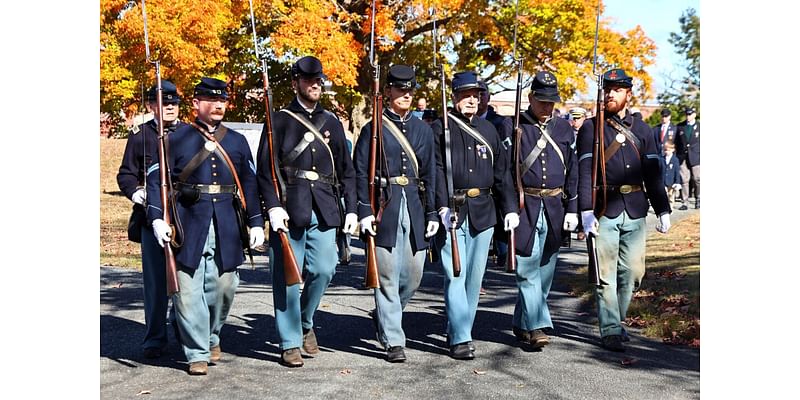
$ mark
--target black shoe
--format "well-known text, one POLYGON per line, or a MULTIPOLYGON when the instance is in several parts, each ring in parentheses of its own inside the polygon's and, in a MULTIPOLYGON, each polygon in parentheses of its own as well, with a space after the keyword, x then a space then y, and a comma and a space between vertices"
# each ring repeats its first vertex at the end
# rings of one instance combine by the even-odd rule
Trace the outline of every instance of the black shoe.
POLYGON ((391 346, 387 351, 387 361, 394 363, 400 363, 406 361, 406 357, 404 352, 404 348, 401 346, 391 346))
POLYGON ((682 204, 678 209, 679 210, 688 210, 688 206, 686 204, 682 204))
POLYGON ((512 327, 512 331, 518 340, 522 342, 530 342, 530 334, 529 332, 516 327, 512 327))
POLYGON ((470 360, 474 359, 474 352, 470 348, 468 342, 462 343, 450 347, 450 356, 455 359, 464 360, 470 360))
POLYGON ((143 350, 143 354, 145 358, 150 359, 155 359, 161 357, 162 353, 162 349, 157 347, 148 347, 143 350))
POLYGON ((621 335, 610 335, 608 336, 602 337, 602 346, 607 349, 612 351, 619 352, 624 352, 625 349, 622 343, 622 339, 621 335))
POLYGON ((693 208, 698 209, 700 208, 700 201, 698 198, 695 203, 695 207, 693 208))

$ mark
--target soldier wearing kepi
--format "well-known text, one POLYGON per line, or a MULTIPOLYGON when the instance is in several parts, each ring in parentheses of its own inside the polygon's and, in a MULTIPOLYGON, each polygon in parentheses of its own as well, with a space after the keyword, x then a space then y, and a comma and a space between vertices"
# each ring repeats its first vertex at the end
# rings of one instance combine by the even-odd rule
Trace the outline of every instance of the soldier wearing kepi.
POLYGON ((368 179, 370 142, 372 121, 363 127, 356 146, 354 159, 358 192, 358 209, 362 233, 376 234, 376 251, 380 287, 374 290, 376 309, 373 313, 379 339, 386 349, 388 362, 402 362, 406 360, 404 349, 407 340, 402 327, 402 312, 420 285, 429 237, 436 235, 439 225, 434 203, 435 158, 433 133, 429 125, 412 115, 410 111, 416 82, 413 68, 403 65, 394 65, 389 69, 384 94, 387 104, 383 111, 382 124, 383 151, 378 154, 376 161, 376 177, 383 189, 389 186, 386 204, 376 232, 373 226, 375 219, 370 204, 368 179))
POLYGON ((486 266, 489 246, 496 220, 493 195, 499 197, 503 208, 505 231, 512 229, 518 225, 519 219, 515 209, 514 198, 508 159, 497 133, 491 123, 476 116, 481 89, 475 72, 461 72, 454 75, 452 83, 454 111, 448 115, 448 125, 451 136, 450 149, 446 145, 442 120, 435 121, 432 126, 436 140, 437 165, 436 188, 436 205, 446 233, 450 227, 451 213, 446 176, 452 176, 458 219, 456 223, 458 248, 461 261, 461 275, 454 278, 450 234, 439 235, 444 280, 445 300, 448 323, 447 328, 450 356, 456 359, 473 359, 472 329, 477 309, 481 285, 486 266), (451 153, 452 171, 446 171, 446 151, 451 153))
MULTIPOLYGON (((520 115, 520 130, 514 135, 521 135, 519 154, 519 168, 524 194, 524 208, 520 214, 520 224, 516 230, 516 279, 519 290, 513 318, 513 331, 519 340, 537 349, 549 344, 549 338, 542 329, 553 328, 547 303, 562 239, 562 228, 569 233, 577 227, 577 185, 578 181, 577 160, 572 147, 575 139, 572 128, 565 119, 553 117, 554 104, 561 101, 558 91, 556 78, 552 73, 542 71, 535 75, 529 96, 529 108, 520 115)), ((507 120, 506 129, 513 132, 513 121, 507 120)))
POLYGON ((340 226, 347 233, 354 233, 357 226, 355 173, 341 122, 319 103, 323 86, 323 70, 321 62, 313 56, 307 56, 298 60, 291 68, 292 87, 298 96, 286 107, 273 116, 273 146, 276 160, 269 159, 266 140, 266 131, 262 132, 258 153, 258 177, 260 192, 268 211, 271 229, 286 231, 298 265, 305 265, 307 271, 302 294, 299 285, 286 286, 281 245, 278 235, 270 235, 270 268, 272 273, 274 308, 282 353, 280 363, 289 367, 302 367, 303 363, 300 347, 308 354, 318 354, 319 350, 313 327, 313 317, 334 274, 337 261, 336 231, 340 226), (280 178, 285 185, 286 210, 283 208, 271 180, 270 165, 273 160, 278 166, 280 178), (343 192, 346 215, 341 210, 339 186, 343 192))
MULTIPOLYGON (((243 248, 259 246, 264 240, 264 220, 260 212, 255 168, 248 143, 242 134, 228 129, 221 124, 227 103, 226 82, 205 76, 195 87, 192 103, 197 116, 195 121, 169 135, 169 162, 174 188, 178 193, 175 218, 179 220, 183 228, 182 246, 176 249, 177 272, 180 291, 173 298, 183 350, 189 364, 189 374, 196 375, 207 375, 208 363, 221 359, 220 332, 230 310, 239 280, 237 268, 244 262, 243 248), (242 230, 248 228, 238 226, 241 217, 249 227, 249 243, 242 243, 242 230), (240 216, 241 209, 239 203, 246 209, 246 215, 240 216)), ((148 171, 148 217, 152 223, 154 235, 162 246, 171 240, 171 229, 163 220, 163 207, 159 193, 160 187, 159 164, 154 164, 148 171)))
POLYGON ((621 322, 625 317, 633 292, 638 288, 645 272, 646 217, 651 204, 658 218, 657 230, 665 234, 670 226, 670 207, 665 190, 654 136, 650 128, 640 119, 634 118, 627 108, 632 96, 632 79, 621 69, 612 69, 602 76, 605 92, 604 136, 599 144, 604 148, 605 171, 606 175, 604 180, 598 167, 597 175, 597 199, 592 209, 592 172, 594 133, 597 116, 586 121, 579 131, 577 149, 579 164, 578 206, 581 211, 583 228, 586 234, 596 234, 594 241, 598 256, 601 286, 595 290, 598 303, 598 316, 603 347, 615 351, 624 351, 623 341, 629 340, 621 322))
POLYGON ((158 110, 157 89, 155 85, 147 91, 148 108, 155 114, 153 119, 132 129, 128 137, 124 154, 117 176, 117 181, 121 190, 134 204, 132 218, 134 225, 130 227, 129 239, 141 243, 143 290, 146 332, 142 343, 143 355, 147 358, 159 358, 167 345, 167 332, 166 325, 168 302, 164 253, 154 238, 151 225, 147 223, 145 208, 146 198, 145 181, 145 170, 154 162, 158 160, 158 131, 157 122, 160 114, 163 120, 166 135, 185 125, 178 120, 180 98, 174 83, 162 79, 162 98, 163 110, 158 110))
POLYGON ((691 107, 685 109, 686 120, 678 124, 675 139, 676 154, 680 161, 680 173, 682 181, 681 199, 682 203, 678 210, 688 210, 689 183, 691 179, 695 186, 695 209, 700 209, 700 123, 696 119, 696 111, 691 107))

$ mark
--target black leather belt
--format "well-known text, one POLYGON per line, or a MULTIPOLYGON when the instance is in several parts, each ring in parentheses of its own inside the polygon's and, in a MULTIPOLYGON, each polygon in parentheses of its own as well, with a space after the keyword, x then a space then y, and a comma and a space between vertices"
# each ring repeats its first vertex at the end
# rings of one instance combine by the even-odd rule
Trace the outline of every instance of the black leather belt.
POLYGON ((539 197, 552 197, 559 196, 563 193, 563 189, 561 187, 553 188, 542 188, 524 187, 523 192, 527 195, 539 197))
MULTIPOLYGON (((411 185, 419 185, 420 182, 418 178, 405 176, 398 176, 394 177, 388 177, 388 183, 394 185, 404 186, 411 185)), ((380 178, 381 187, 387 187, 387 182, 386 178, 380 178)), ((376 180, 378 179, 376 176, 376 180)))
POLYGON ((293 184, 297 182, 297 178, 306 180, 314 182, 314 181, 324 183, 331 185, 337 184, 332 176, 319 174, 318 172, 299 169, 291 167, 284 167, 283 169, 286 173, 287 181, 289 184, 293 184))
POLYGON ((461 197, 465 196, 467 197, 474 198, 483 195, 488 195, 491 193, 489 188, 468 188, 464 189, 454 189, 454 193, 456 197, 461 197))
POLYGON ((614 191, 618 192, 622 194, 626 194, 636 192, 642 190, 642 187, 638 185, 622 185, 618 186, 612 185, 608 185, 607 184, 606 189, 610 191, 614 191))
POLYGON ((180 182, 175 182, 175 188, 179 190, 183 187, 184 188, 189 188, 197 190, 201 193, 209 194, 232 193, 237 193, 236 185, 226 185, 204 184, 191 184, 180 182))

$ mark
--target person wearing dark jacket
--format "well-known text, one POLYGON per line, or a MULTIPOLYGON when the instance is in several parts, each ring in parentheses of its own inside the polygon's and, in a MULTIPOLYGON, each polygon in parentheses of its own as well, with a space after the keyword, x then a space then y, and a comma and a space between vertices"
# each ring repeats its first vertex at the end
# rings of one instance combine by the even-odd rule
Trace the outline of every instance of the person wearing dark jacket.
POLYGON ((380 287, 374 290, 376 309, 372 312, 379 340, 386 350, 388 362, 402 362, 406 360, 404 349, 406 345, 406 337, 402 327, 402 312, 419 286, 422 278, 428 239, 438 232, 439 225, 434 203, 435 176, 436 170, 433 134, 429 125, 419 119, 413 117, 410 111, 416 81, 413 68, 403 65, 393 65, 388 72, 384 94, 387 104, 381 117, 383 146, 376 158, 376 183, 384 194, 385 205, 380 220, 375 228, 376 218, 370 205, 368 176, 369 170, 370 142, 373 120, 363 127, 357 141, 354 160, 356 172, 358 196, 358 211, 362 234, 376 235, 376 248, 379 283, 380 287))
POLYGON ((195 87, 192 103, 197 116, 194 121, 170 134, 168 141, 169 155, 168 162, 174 188, 180 194, 175 204, 176 214, 171 217, 182 224, 183 238, 172 238, 172 228, 164 220, 164 206, 159 195, 161 181, 159 164, 153 164, 148 170, 148 204, 147 213, 153 227, 154 235, 162 247, 174 239, 183 244, 175 250, 179 291, 173 297, 181 344, 189 366, 189 375, 207 375, 209 363, 221 360, 220 333, 231 307, 239 281, 238 268, 244 261, 243 247, 252 248, 264 243, 264 222, 259 205, 258 191, 252 154, 246 138, 238 132, 228 129, 222 124, 227 104, 226 81, 204 76, 195 87), (249 238, 242 238, 242 229, 247 229, 249 238), (247 226, 243 227, 239 225, 240 215, 247 226), (236 206, 242 202, 243 210, 236 206))
POLYGON ((159 358, 167 346, 167 314, 169 297, 166 292, 166 278, 164 253, 154 237, 151 226, 147 222, 145 209, 147 194, 145 172, 150 165, 158 160, 158 150, 159 142, 157 122, 160 114, 163 120, 165 134, 170 134, 185 124, 179 120, 179 106, 180 100, 175 85, 170 81, 162 80, 162 98, 163 110, 158 110, 157 95, 157 86, 152 86, 147 93, 148 108, 154 112, 154 119, 133 128, 128 137, 122 161, 117 176, 117 181, 121 190, 133 203, 134 210, 131 218, 135 221, 134 230, 138 231, 138 240, 141 246, 143 289, 143 300, 145 316, 145 334, 142 344, 144 358, 159 358))
POLYGON ((303 367, 303 363, 300 347, 308 354, 320 353, 315 333, 313 317, 329 284, 334 276, 337 260, 336 231, 341 228, 345 233, 354 233, 357 226, 355 174, 342 123, 320 104, 324 76, 321 62, 314 56, 304 56, 293 64, 291 71, 293 89, 297 95, 288 106, 275 113, 273 120, 273 142, 274 160, 270 160, 266 144, 266 131, 262 132, 257 158, 259 190, 269 217, 271 230, 287 232, 293 253, 300 267, 305 266, 307 272, 301 293, 299 284, 287 285, 284 273, 283 256, 279 235, 270 235, 269 241, 275 317, 282 352, 280 363, 288 367, 303 367), (278 166, 280 180, 286 184, 282 193, 285 203, 279 198, 272 183, 270 166, 274 161, 278 166), (341 197, 344 197, 344 213, 341 209, 341 197))
POLYGON ((621 69, 613 69, 603 74, 603 86, 605 90, 605 112, 603 122, 594 117, 586 121, 579 130, 577 149, 579 169, 578 205, 581 212, 583 228, 587 236, 593 235, 598 257, 600 286, 595 289, 602 346, 613 351, 624 351, 623 341, 627 340, 627 334, 621 324, 625 317, 634 291, 639 287, 645 272, 646 217, 651 204, 658 219, 656 230, 665 234, 670 226, 670 207, 664 187, 659 158, 651 128, 640 119, 633 117, 627 108, 632 96, 632 78, 621 69), (592 179, 594 132, 597 123, 604 123, 604 135, 600 144, 604 148, 605 180, 598 167, 596 202, 592 198, 592 179))
POLYGON ((451 140, 448 146, 442 119, 435 121, 432 126, 436 142, 436 204, 444 229, 440 230, 438 248, 442 249, 440 258, 443 267, 448 339, 451 357, 464 360, 473 359, 472 329, 476 313, 481 285, 486 266, 489 246, 496 220, 494 196, 499 196, 504 215, 504 227, 507 232, 519 225, 518 207, 515 203, 507 155, 494 126, 476 115, 481 89, 475 72, 459 72, 454 75, 452 85, 454 110, 447 115, 451 140), (450 229, 455 228, 461 267, 460 277, 454 276, 450 229), (448 179, 452 179, 453 199, 448 192, 448 179), (452 210, 451 203, 457 208, 452 210))
POLYGON ((695 189, 694 195, 695 199, 695 209, 700 209, 700 122, 696 120, 696 111, 692 107, 685 109, 686 120, 678 124, 675 142, 677 156, 680 160, 681 168, 682 185, 681 196, 682 204, 678 210, 684 210, 688 209, 689 184, 690 180, 694 183, 695 189))

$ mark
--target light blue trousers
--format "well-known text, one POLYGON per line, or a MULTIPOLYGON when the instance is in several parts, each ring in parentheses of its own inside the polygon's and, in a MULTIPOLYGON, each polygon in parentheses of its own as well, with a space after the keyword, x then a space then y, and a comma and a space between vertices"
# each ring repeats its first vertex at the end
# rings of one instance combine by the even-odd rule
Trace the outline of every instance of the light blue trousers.
POLYGON ((411 223, 407 207, 405 191, 402 191, 399 219, 397 223, 397 236, 395 247, 388 249, 376 246, 380 288, 374 290, 375 302, 378 315, 380 341, 385 347, 401 346, 405 347, 406 339, 402 326, 402 312, 418 288, 422 278, 425 259, 425 251, 413 251, 411 240, 411 223))
POLYGON ((141 349, 152 348, 164 349, 167 345, 167 313, 169 297, 166 292, 166 277, 164 249, 157 243, 152 230, 142 227, 141 232, 141 246, 143 289, 143 298, 146 330, 141 349))
POLYGON ((176 312, 176 320, 180 334, 182 347, 188 362, 209 361, 210 355, 210 348, 220 344, 219 334, 233 303, 234 295, 239 283, 239 275, 237 270, 221 273, 215 260, 216 247, 214 222, 212 218, 201 261, 195 271, 179 264, 178 270, 179 292, 173 296, 176 312))
POLYGON ((603 284, 600 289, 595 289, 598 305, 598 315, 601 336, 621 335, 622 330, 621 321, 625 318, 632 296, 633 291, 639 287, 645 272, 646 228, 645 218, 632 219, 625 211, 615 218, 608 218, 604 216, 599 219, 599 234, 596 239, 600 269, 600 276, 603 284))
POLYGON ((310 226, 306 228, 290 227, 289 240, 299 267, 305 266, 307 271, 302 292, 299 284, 286 287, 283 265, 283 255, 278 234, 270 234, 270 251, 269 256, 273 285, 273 297, 277 331, 281 341, 280 345, 282 350, 301 347, 303 330, 313 328, 313 317, 327 288, 335 273, 335 268, 338 261, 336 241, 336 227, 329 227, 319 224, 316 214, 312 210, 310 226))
POLYGON ((545 251, 545 243, 549 229, 544 209, 542 205, 534 233, 534 241, 531 256, 525 257, 519 255, 515 256, 517 261, 516 278, 518 289, 518 295, 512 322, 515 327, 526 331, 553 327, 547 303, 547 299, 552 283, 559 252, 545 251))
POLYGON ((467 217, 456 232, 459 253, 461 260, 461 272, 459 277, 454 277, 452 267, 452 250, 449 231, 447 232, 445 244, 441 248, 441 258, 444 274, 445 303, 448 322, 447 331, 450 346, 472 341, 471 333, 477 309, 482 281, 485 271, 489 247, 494 228, 492 227, 480 232, 472 231, 467 217))

